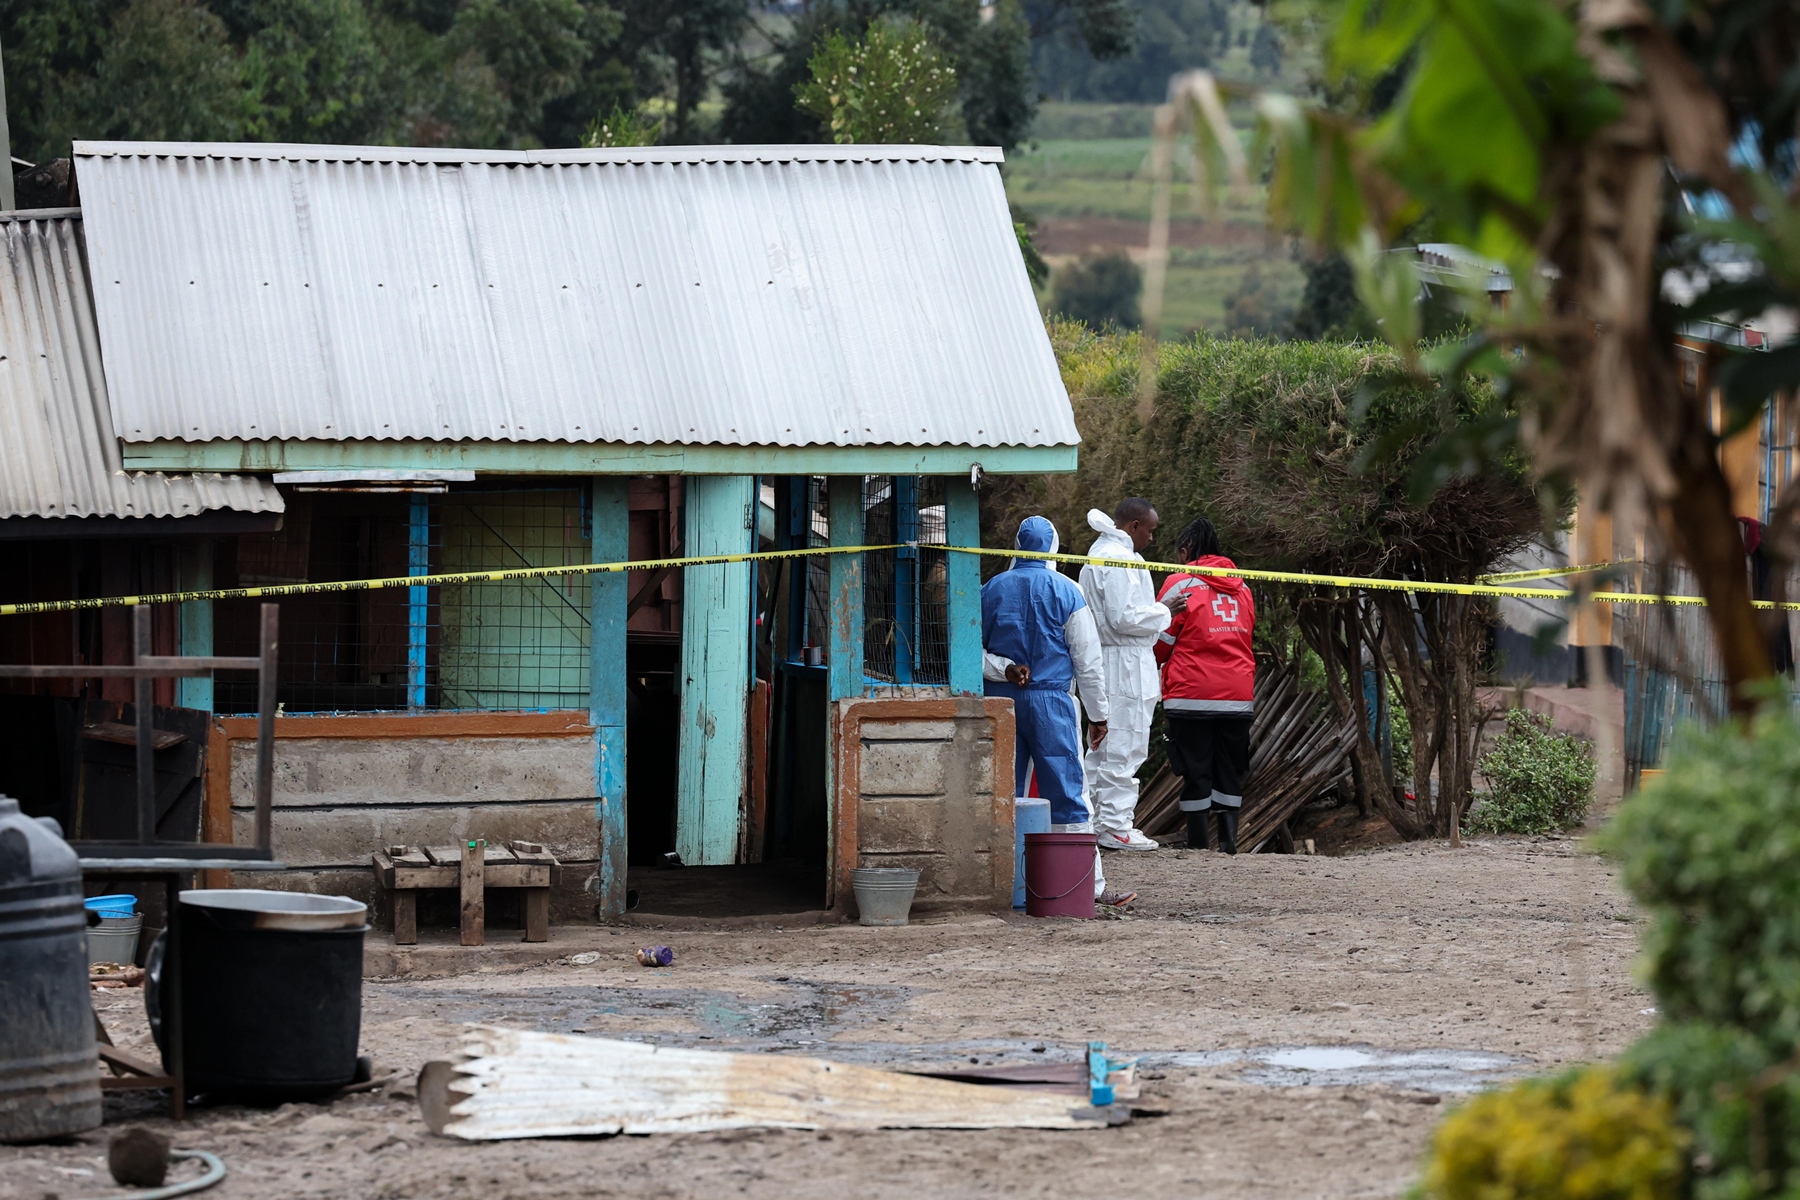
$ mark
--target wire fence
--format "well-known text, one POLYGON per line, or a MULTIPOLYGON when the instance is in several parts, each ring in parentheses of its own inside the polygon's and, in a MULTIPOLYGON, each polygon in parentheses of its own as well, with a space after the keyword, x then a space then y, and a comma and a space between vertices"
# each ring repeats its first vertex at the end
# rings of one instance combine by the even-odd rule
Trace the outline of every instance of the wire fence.
MULTIPOLYGON (((585 708, 588 702, 590 631, 588 576, 570 573, 519 580, 296 596, 283 601, 278 700, 289 713, 445 709, 498 710, 585 708)), ((370 577, 580 564, 589 561, 591 520, 585 487, 435 493, 297 492, 279 534, 242 537, 222 545, 214 565, 220 586, 337 581, 370 577)), ((219 601, 215 607, 215 646, 222 655, 254 650, 256 601, 219 601)), ((253 685, 221 676, 215 691, 215 709, 226 713, 255 711, 253 685)))
MULTIPOLYGON (((1676 729, 1687 721, 1716 722, 1726 714, 1729 690, 1705 607, 1634 604, 1615 608, 1616 642, 1623 648, 1626 785, 1635 786, 1643 769, 1658 767, 1676 729)), ((1693 574, 1683 567, 1641 567, 1635 590, 1653 590, 1666 595, 1699 595, 1693 574)), ((1771 653, 1778 666, 1787 666, 1784 650, 1800 640, 1800 613, 1783 612, 1786 640, 1779 625, 1771 638, 1771 653)), ((1791 705, 1800 710, 1800 694, 1789 668, 1785 677, 1791 705)), ((1787 581, 1786 596, 1800 597, 1800 572, 1793 572, 1787 581)))
POLYGON ((864 557, 864 672, 870 687, 887 694, 934 693, 948 685, 947 551, 931 548, 946 545, 944 479, 935 477, 871 476, 864 479, 862 498, 865 538, 872 543, 918 543, 890 550, 868 552, 864 557))

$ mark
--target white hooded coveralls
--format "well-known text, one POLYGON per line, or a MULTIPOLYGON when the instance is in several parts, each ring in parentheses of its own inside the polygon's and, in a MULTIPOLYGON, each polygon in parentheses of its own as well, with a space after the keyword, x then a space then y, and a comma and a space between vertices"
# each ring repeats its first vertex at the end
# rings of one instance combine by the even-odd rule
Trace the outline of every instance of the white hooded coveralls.
MULTIPOLYGON (((1096 622, 1111 713, 1108 736, 1085 756, 1085 773, 1090 791, 1089 807, 1099 831, 1124 833, 1132 829, 1139 793, 1136 773, 1147 758, 1151 720, 1161 692, 1153 645, 1172 621, 1170 610, 1158 601, 1149 570, 1087 564, 1080 571, 1080 584, 1096 622)), ((1127 535, 1101 510, 1089 510, 1088 523, 1099 535, 1088 551, 1089 556, 1144 561, 1127 535)))

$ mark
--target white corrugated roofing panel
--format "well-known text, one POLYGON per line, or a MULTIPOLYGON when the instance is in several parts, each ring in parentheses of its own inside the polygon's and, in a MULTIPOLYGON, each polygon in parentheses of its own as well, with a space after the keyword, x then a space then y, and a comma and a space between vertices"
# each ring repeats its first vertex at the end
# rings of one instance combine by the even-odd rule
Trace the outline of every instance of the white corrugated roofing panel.
POLYGON ((272 483, 249 476, 125 473, 109 409, 79 216, 73 209, 11 214, 0 220, 0 395, 0 517, 184 517, 217 509, 257 512, 283 512, 283 500, 272 483))
POLYGON ((550 441, 642 444, 1063 446, 1079 441, 1072 414, 1016 243, 994 151, 931 147, 683 147, 523 154, 356 148, 77 143, 76 154, 114 413, 125 441, 238 439, 550 441))

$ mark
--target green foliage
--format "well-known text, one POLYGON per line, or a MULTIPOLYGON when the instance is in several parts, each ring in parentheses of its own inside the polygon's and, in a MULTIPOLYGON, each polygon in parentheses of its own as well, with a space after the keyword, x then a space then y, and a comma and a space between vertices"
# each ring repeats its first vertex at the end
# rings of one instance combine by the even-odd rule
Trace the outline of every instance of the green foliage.
POLYGON ((1592 802, 1597 765, 1591 744, 1583 738, 1555 731, 1547 717, 1516 707, 1505 714, 1505 729, 1478 764, 1478 771, 1488 787, 1467 821, 1470 832, 1540 834, 1572 828, 1583 821, 1592 802))
POLYGON ((1125 254, 1115 252, 1083 259, 1064 268, 1055 275, 1050 309, 1057 314, 1095 329, 1110 327, 1131 328, 1142 324, 1139 300, 1142 289, 1142 272, 1125 254))
POLYGON ((1646 785, 1623 808, 1602 836, 1602 845, 1622 862, 1625 883, 1653 917, 1644 941, 1643 973, 1663 1015, 1675 1021, 1699 1021, 1743 1030, 1785 1055, 1800 1047, 1800 724, 1785 710, 1759 716, 1749 730, 1729 724, 1710 730, 1686 729, 1667 758, 1664 775, 1646 785))
POLYGON ((1034 216, 1013 203, 1009 208, 1013 221, 1015 233, 1028 276, 1034 288, 1041 288, 1051 275, 1050 267, 1035 245, 1034 234, 1037 222, 1034 216))
POLYGON ((1744 1200, 1800 1193, 1800 917, 1800 723, 1784 704, 1743 725, 1684 729, 1665 761, 1665 772, 1631 798, 1600 837, 1601 847, 1621 864, 1624 882, 1649 918, 1638 971, 1656 1000, 1663 1024, 1627 1052, 1621 1066, 1644 1085, 1673 1097, 1678 1118, 1694 1135, 1695 1200, 1744 1200))
POLYGON ((1411 719, 1404 706, 1404 699, 1397 684, 1390 680, 1388 684, 1388 708, 1392 754, 1393 779, 1404 784, 1413 779, 1414 771, 1414 756, 1411 719))
POLYGON ((1625 1052, 1620 1061, 1621 1071, 1655 1093, 1673 1098, 1677 1121, 1692 1134, 1693 1200, 1748 1200, 1753 1197, 1790 1197, 1800 1190, 1800 1081, 1791 1058, 1784 1058, 1767 1043, 1739 1029, 1693 1021, 1662 1024, 1625 1052))
POLYGON ((1039 511, 1055 520, 1074 546, 1096 496, 1143 495, 1157 506, 1170 532, 1196 514, 1210 516, 1234 559, 1274 569, 1469 579, 1524 544, 1539 527, 1540 511, 1524 461, 1510 457, 1450 484, 1426 500, 1414 500, 1407 485, 1412 469, 1450 423, 1505 413, 1505 399, 1477 382, 1455 389, 1407 374, 1397 353, 1380 345, 1226 339, 1203 335, 1159 346, 1155 423, 1139 425, 1137 385, 1142 346, 1136 334, 1098 333, 1084 324, 1052 323, 1051 336, 1084 443, 1078 469, 1072 475, 1010 479, 1000 485, 997 513, 1039 511), (1392 453, 1361 467, 1368 446, 1384 439, 1392 453))
POLYGON ((809 62, 811 79, 795 91, 801 107, 818 117, 835 142, 867 144, 933 142, 943 138, 949 106, 956 95, 956 74, 918 20, 872 23, 860 39, 852 40, 835 31, 825 38, 809 62))
POLYGON ((610 113, 595 118, 582 140, 583 148, 626 147, 652 146, 658 143, 662 132, 662 122, 638 109, 625 109, 615 106, 610 113))
POLYGON ((713 63, 717 41, 692 37, 695 12, 728 33, 742 17, 743 0, 699 0, 630 6, 629 18, 604 0, 0 0, 0 42, 6 57, 10 126, 16 154, 38 161, 66 155, 74 138, 224 139, 391 144, 450 144, 476 147, 578 144, 594 113, 633 108, 641 98, 668 89, 673 64, 713 63))
POLYGON ((1415 1194, 1421 1200, 1677 1200, 1685 1174, 1686 1133, 1675 1124, 1668 1099, 1646 1091, 1608 1067, 1583 1067, 1551 1079, 1530 1079, 1476 1097, 1450 1112, 1433 1137, 1425 1175, 1415 1194))
POLYGON ((235 140, 243 137, 254 106, 246 91, 243 71, 220 18, 195 0, 132 0, 115 14, 91 76, 75 80, 58 102, 68 106, 48 117, 72 136, 156 140, 235 140))

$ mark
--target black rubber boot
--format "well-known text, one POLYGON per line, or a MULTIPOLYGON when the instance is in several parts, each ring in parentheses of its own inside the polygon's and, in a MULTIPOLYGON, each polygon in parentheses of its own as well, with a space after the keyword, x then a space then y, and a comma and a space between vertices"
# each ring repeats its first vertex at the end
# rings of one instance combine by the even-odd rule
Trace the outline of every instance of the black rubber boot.
POLYGON ((1188 844, 1190 849, 1203 850, 1209 848, 1208 829, 1208 820, 1209 810, 1186 812, 1188 844))
POLYGON ((1237 831, 1240 809, 1214 805, 1212 811, 1216 814, 1218 829, 1218 848, 1220 852, 1235 855, 1237 848, 1237 831))

